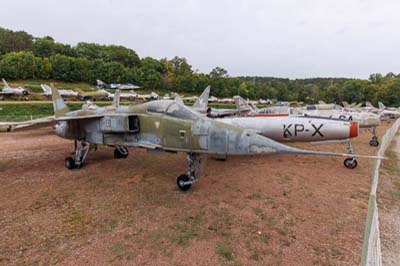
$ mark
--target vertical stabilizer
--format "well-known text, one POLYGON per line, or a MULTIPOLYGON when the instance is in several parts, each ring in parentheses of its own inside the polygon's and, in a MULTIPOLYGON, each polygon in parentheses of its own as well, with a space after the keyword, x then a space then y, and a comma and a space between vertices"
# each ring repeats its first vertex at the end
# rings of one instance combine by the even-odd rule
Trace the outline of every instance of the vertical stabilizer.
POLYGON ((63 116, 64 115, 68 112, 69 112, 69 109, 62 98, 59 94, 58 90, 55 88, 53 84, 51 84, 51 90, 52 96, 53 106, 55 117, 63 116))
POLYGON ((9 84, 8 84, 4 78, 3 77, 2 81, 4 85, 4 88, 10 88, 9 84))
POLYGON ((210 86, 207 86, 203 92, 196 101, 193 106, 193 108, 199 109, 206 110, 208 106, 208 100, 210 92, 210 86))
POLYGON ((115 108, 119 107, 120 103, 120 91, 118 88, 114 94, 114 96, 112 106, 116 107, 115 108))
POLYGON ((250 105, 240 96, 235 96, 233 97, 235 102, 236 107, 239 112, 247 111, 251 111, 252 109, 250 105))

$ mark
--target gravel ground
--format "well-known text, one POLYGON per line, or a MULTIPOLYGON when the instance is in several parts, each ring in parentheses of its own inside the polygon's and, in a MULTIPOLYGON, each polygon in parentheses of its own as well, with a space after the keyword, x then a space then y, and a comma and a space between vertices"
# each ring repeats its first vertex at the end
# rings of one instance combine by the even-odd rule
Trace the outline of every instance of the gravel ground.
MULTIPOLYGON (((359 159, 359 167, 351 171, 343 167, 343 158, 314 156, 282 155, 259 157, 231 157, 225 162, 208 159, 205 174, 188 194, 177 191, 176 176, 186 171, 186 159, 184 154, 155 155, 139 149, 130 149, 130 155, 127 159, 115 160, 112 155, 113 150, 105 147, 89 155, 87 163, 82 169, 70 171, 64 167, 64 158, 70 154, 73 146, 71 141, 64 140, 55 136, 50 128, 0 134, 0 265, 356 265, 360 263, 361 250, 373 162, 368 159, 359 159)), ((370 134, 365 133, 353 141, 357 154, 374 154, 378 150, 368 145, 370 134)), ((295 144, 304 148, 344 152, 346 147, 341 144, 314 147, 308 144, 295 144)), ((379 130, 379 137, 389 125, 385 124, 379 130)))

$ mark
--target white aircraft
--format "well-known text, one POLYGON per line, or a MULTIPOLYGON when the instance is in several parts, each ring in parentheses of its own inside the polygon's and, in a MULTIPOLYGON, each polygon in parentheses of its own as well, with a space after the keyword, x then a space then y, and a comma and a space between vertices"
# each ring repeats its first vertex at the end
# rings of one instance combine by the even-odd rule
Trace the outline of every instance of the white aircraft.
MULTIPOLYGON (((308 105, 304 107, 293 108, 288 106, 278 106, 261 109, 254 108, 248 115, 257 116, 274 116, 277 114, 284 116, 304 116, 312 118, 319 118, 338 119, 344 121, 351 121, 358 122, 360 129, 365 130, 372 131, 373 136, 369 144, 372 146, 378 146, 379 144, 376 134, 376 129, 380 124, 380 116, 370 112, 348 108, 344 108, 338 105, 330 104, 317 104, 315 105, 308 105)), ((237 109, 247 111, 243 106, 248 106, 242 98, 243 104, 237 104, 237 109)))
MULTIPOLYGON (((76 97, 80 94, 79 93, 69 89, 58 89, 60 96, 65 97, 76 97)), ((41 84, 41 87, 44 92, 43 95, 47 96, 51 96, 52 95, 50 86, 49 86, 46 84, 41 84)))
POLYGON ((10 87, 8 83, 7 83, 5 79, 2 79, 4 86, 2 91, 0 91, 0 96, 4 96, 9 95, 9 96, 14 95, 18 95, 25 96, 29 95, 29 92, 25 89, 21 87, 14 88, 10 87))
POLYGON ((385 116, 390 118, 391 119, 396 119, 400 117, 400 112, 398 108, 390 107, 386 107, 382 102, 378 102, 379 109, 381 114, 381 116, 385 116))

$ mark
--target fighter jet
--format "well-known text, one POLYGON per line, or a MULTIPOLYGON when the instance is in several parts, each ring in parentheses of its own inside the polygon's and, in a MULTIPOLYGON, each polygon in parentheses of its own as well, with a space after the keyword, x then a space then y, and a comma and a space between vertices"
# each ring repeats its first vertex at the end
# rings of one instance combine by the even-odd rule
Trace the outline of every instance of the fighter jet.
POLYGON ((125 158, 129 155, 127 147, 136 147, 154 151, 177 152, 186 152, 189 165, 187 173, 180 175, 177 179, 178 188, 183 191, 188 191, 193 183, 197 182, 203 160, 202 155, 208 154, 227 155, 264 155, 282 153, 334 156, 378 158, 379 157, 306 150, 290 147, 279 143, 258 134, 254 131, 212 120, 173 100, 160 100, 129 106, 120 106, 115 98, 112 106, 70 111, 56 90, 52 89, 53 104, 56 122, 55 131, 57 136, 75 141, 74 157, 66 157, 65 166, 69 169, 82 167, 90 151, 96 149, 97 145, 106 145, 115 147, 114 158, 125 158))
POLYGON ((333 104, 327 104, 323 103, 323 104, 312 105, 308 105, 304 107, 300 107, 294 108, 286 106, 280 106, 270 107, 259 110, 253 108, 251 115, 275 115, 279 114, 283 116, 293 116, 297 117, 302 116, 310 118, 321 118, 336 119, 346 121, 353 121, 358 123, 361 130, 366 130, 371 132, 373 136, 369 143, 372 146, 378 146, 379 142, 376 133, 376 129, 380 124, 380 116, 376 114, 370 112, 354 109, 346 108, 333 104))
POLYGON ((10 87, 8 83, 7 83, 5 79, 2 79, 3 85, 3 89, 4 90, 0 91, 0 96, 4 97, 5 96, 10 96, 14 95, 25 96, 29 95, 29 91, 21 87, 14 88, 10 87))
POLYGON ((378 146, 379 142, 376 133, 376 129, 380 124, 380 116, 376 114, 355 109, 346 108, 336 105, 331 109, 323 109, 319 108, 319 105, 308 105, 304 107, 295 108, 291 109, 291 115, 303 116, 312 117, 318 117, 333 118, 342 120, 353 121, 358 122, 360 129, 365 130, 371 131, 372 135, 373 135, 369 143, 372 146, 378 146))
MULTIPOLYGON (((59 95, 63 97, 78 97, 79 95, 79 93, 69 89, 58 89, 59 95)), ((46 84, 41 84, 41 87, 44 92, 43 91, 43 95, 48 96, 52 96, 51 87, 46 84)))
POLYGON ((208 117, 212 117, 212 118, 229 116, 236 115, 238 114, 238 110, 232 109, 220 109, 208 107, 208 102, 210 91, 211 86, 207 86, 205 90, 203 92, 197 99, 195 103, 193 104, 192 109, 202 114, 206 114, 208 117))
POLYGON ((120 84, 109 84, 105 83, 102 81, 98 79, 99 80, 96 80, 98 89, 99 88, 108 89, 116 89, 127 90, 138 89, 141 87, 131 84, 132 83, 120 84))
POLYGON ((390 107, 386 107, 382 102, 378 102, 378 104, 381 116, 385 116, 391 119, 396 119, 400 117, 400 112, 398 108, 390 107))

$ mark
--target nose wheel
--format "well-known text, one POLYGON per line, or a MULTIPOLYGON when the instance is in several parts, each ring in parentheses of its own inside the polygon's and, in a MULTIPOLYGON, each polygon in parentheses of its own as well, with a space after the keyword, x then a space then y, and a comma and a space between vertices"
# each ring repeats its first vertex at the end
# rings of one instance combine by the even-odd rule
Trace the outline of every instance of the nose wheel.
POLYGON ((349 169, 355 169, 357 167, 358 163, 356 159, 354 158, 348 158, 344 160, 344 166, 349 169))
POLYGON ((182 191, 188 191, 190 189, 193 182, 190 179, 188 175, 184 174, 182 174, 177 178, 177 182, 178 188, 182 191))
MULTIPOLYGON (((356 159, 349 157, 351 158, 346 158, 343 163, 344 163, 344 166, 349 169, 355 169, 357 167, 358 163, 356 159)), ((350 155, 354 153, 354 150, 350 140, 349 139, 347 149, 350 155)))

